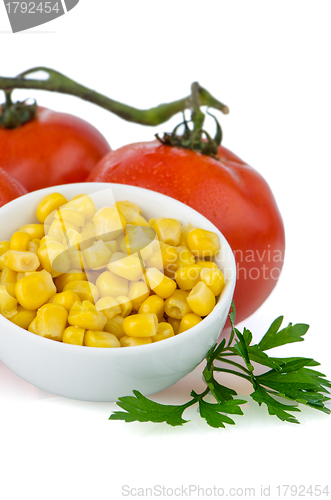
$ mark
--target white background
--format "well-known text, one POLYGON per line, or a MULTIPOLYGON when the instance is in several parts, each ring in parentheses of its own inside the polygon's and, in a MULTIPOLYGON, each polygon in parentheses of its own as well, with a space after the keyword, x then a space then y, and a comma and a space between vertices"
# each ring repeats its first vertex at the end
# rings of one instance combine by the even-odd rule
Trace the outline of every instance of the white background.
MULTIPOLYGON (((274 318, 281 314, 285 316, 284 322, 302 322, 311 324, 305 342, 286 347, 278 355, 304 355, 321 361, 321 371, 331 377, 329 304, 330 300, 330 118, 331 114, 330 23, 330 2, 284 1, 142 1, 82 0, 70 13, 48 24, 20 34, 11 34, 4 6, 0 3, 1 76, 12 76, 33 66, 49 66, 115 99, 143 108, 188 95, 191 82, 197 80, 231 109, 228 117, 219 116, 224 132, 223 144, 258 170, 271 185, 284 219, 287 241, 285 266, 279 284, 266 302, 245 324, 258 340, 274 318)), ((89 498, 101 499, 122 498, 122 486, 139 487, 194 485, 205 487, 254 487, 256 496, 260 496, 260 488, 271 485, 271 496, 276 497, 278 484, 326 485, 330 477, 329 459, 323 454, 330 451, 331 418, 308 408, 298 415, 302 425, 282 423, 252 402, 244 407, 245 417, 236 417, 237 426, 214 430, 205 425, 193 411, 187 415, 192 421, 181 428, 171 428, 163 424, 128 424, 107 421, 114 404, 77 402, 54 396, 30 386, 0 364, 0 497, 6 500, 18 499, 89 498)), ((130 142, 151 139, 156 131, 169 131, 178 119, 154 129, 127 123, 99 108, 69 96, 30 91, 15 93, 18 98, 37 97, 40 104, 75 114, 94 124, 115 148, 130 142)), ((186 401, 190 390, 202 387, 199 369, 174 386, 154 396, 157 401, 173 403, 186 401)), ((233 382, 240 395, 249 395, 249 388, 239 380, 233 382)))

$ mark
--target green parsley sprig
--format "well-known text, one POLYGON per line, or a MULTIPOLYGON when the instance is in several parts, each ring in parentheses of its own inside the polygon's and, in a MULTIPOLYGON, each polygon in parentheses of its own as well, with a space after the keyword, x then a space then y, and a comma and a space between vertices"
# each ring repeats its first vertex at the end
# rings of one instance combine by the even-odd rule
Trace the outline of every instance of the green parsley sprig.
POLYGON ((282 315, 276 319, 258 344, 252 344, 252 333, 245 327, 241 333, 235 326, 235 308, 233 303, 229 316, 232 328, 228 343, 224 338, 219 344, 215 343, 206 355, 206 365, 203 371, 203 375, 207 388, 199 395, 193 389, 190 394, 192 399, 181 405, 164 405, 150 400, 137 391, 133 391, 134 396, 120 397, 116 403, 123 411, 114 411, 108 420, 123 420, 127 422, 165 422, 172 426, 181 425, 189 421, 182 418, 184 410, 197 403, 200 415, 211 427, 218 428, 235 423, 228 415, 243 415, 241 407, 247 400, 235 398, 239 395, 231 388, 222 385, 215 379, 214 374, 219 372, 228 373, 242 377, 252 384, 253 392, 249 395, 260 405, 265 404, 270 415, 274 415, 284 422, 300 423, 290 412, 301 412, 297 404, 285 404, 278 399, 290 400, 295 403, 301 403, 329 414, 330 410, 324 403, 330 400, 328 388, 331 388, 331 382, 325 379, 325 375, 311 368, 320 365, 311 358, 298 357, 278 358, 269 356, 265 351, 290 343, 302 341, 309 327, 305 324, 291 324, 280 330, 283 319, 282 315), (257 375, 253 364, 268 367, 267 371, 257 375), (210 392, 214 398, 214 403, 206 402, 205 397, 210 392))

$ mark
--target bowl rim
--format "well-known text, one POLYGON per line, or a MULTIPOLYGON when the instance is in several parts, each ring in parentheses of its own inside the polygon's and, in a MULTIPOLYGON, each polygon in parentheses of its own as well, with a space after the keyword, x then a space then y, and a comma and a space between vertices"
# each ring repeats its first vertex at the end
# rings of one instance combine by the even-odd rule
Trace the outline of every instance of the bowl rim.
MULTIPOLYGON (((96 356, 126 356, 133 353, 132 349, 140 348, 137 353, 145 351, 156 352, 163 347, 171 346, 175 349, 177 345, 182 344, 183 340, 192 336, 192 330, 195 334, 199 329, 208 327, 209 324, 223 307, 227 304, 229 295, 233 294, 236 281, 236 265, 234 256, 231 248, 225 237, 213 223, 199 212, 191 207, 171 197, 161 193, 137 186, 117 183, 101 182, 80 182, 53 186, 30 192, 15 199, 0 208, 0 219, 8 213, 9 216, 13 206, 24 205, 27 198, 33 198, 45 195, 52 191, 57 190, 75 188, 82 187, 88 190, 92 188, 96 191, 113 187, 125 188, 129 191, 138 191, 147 196, 161 197, 166 202, 177 205, 180 214, 180 208, 184 208, 194 213, 199 218, 201 218, 217 233, 221 240, 221 244, 226 246, 231 260, 231 275, 228 281, 228 285, 221 296, 211 313, 203 319, 201 323, 173 337, 149 344, 145 344, 140 346, 129 346, 124 349, 116 348, 100 348, 85 346, 81 346, 54 341, 32 333, 24 329, 13 323, 8 319, 0 314, 0 329, 9 328, 18 335, 24 335, 27 333, 31 335, 31 341, 44 347, 49 345, 50 349, 64 349, 73 353, 81 353, 83 357, 89 353, 94 352, 96 356), (46 341, 50 342, 46 345, 46 341)), ((87 195, 94 191, 88 191, 87 195)), ((85 195, 85 190, 81 190, 85 195)))

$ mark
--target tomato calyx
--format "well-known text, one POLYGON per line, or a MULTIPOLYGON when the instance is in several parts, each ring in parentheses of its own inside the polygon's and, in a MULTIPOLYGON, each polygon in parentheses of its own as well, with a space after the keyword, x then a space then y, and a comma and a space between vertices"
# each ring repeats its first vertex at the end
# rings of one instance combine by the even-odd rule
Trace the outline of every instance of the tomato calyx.
POLYGON ((216 125, 216 132, 213 139, 208 132, 201 128, 196 130, 189 127, 189 123, 195 124, 193 120, 186 121, 185 115, 183 121, 176 126, 171 133, 164 133, 162 137, 157 134, 154 135, 162 144, 180 148, 187 149, 201 153, 205 155, 217 158, 218 148, 222 140, 222 130, 218 121, 211 113, 207 112, 215 121, 216 125), (182 133, 178 133, 178 131, 182 126, 184 129, 182 133))
POLYGON ((191 87, 191 120, 187 121, 184 112, 183 115, 183 121, 176 126, 171 133, 164 133, 163 137, 161 137, 157 134, 154 135, 162 144, 187 149, 201 153, 208 156, 217 157, 218 148, 221 143, 223 135, 221 127, 216 117, 208 111, 206 113, 214 119, 216 126, 216 131, 214 139, 203 127, 205 116, 200 107, 200 94, 201 88, 197 82, 194 82, 191 87), (179 133, 180 128, 183 128, 183 132, 179 133), (193 126, 192 129, 189 125, 190 122, 193 126))
POLYGON ((14 129, 19 127, 35 118, 37 111, 37 104, 35 100, 30 103, 28 103, 29 100, 13 102, 11 96, 11 91, 5 91, 6 101, 1 105, 0 116, 0 127, 7 129, 14 129))

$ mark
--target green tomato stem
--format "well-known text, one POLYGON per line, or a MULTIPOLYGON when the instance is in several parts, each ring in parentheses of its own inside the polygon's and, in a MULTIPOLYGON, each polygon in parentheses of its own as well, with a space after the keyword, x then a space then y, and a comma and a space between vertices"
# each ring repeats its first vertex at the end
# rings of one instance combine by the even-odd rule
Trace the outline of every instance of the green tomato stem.
MULTIPOLYGON (((0 77, 0 90, 11 91, 14 89, 29 89, 44 90, 72 95, 97 105, 107 110, 128 121, 150 126, 155 126, 165 122, 178 113, 192 108, 192 96, 190 95, 181 99, 169 103, 165 103, 149 109, 143 110, 135 108, 114 100, 84 86, 62 74, 52 69, 45 67, 36 67, 21 73, 15 78, 0 77), (39 79, 25 78, 27 76, 40 71, 47 73, 48 79, 39 79)), ((219 110, 225 114, 229 112, 228 107, 216 99, 205 89, 194 83, 194 92, 198 94, 199 100, 201 105, 205 105, 219 110)), ((201 120, 201 117, 195 107, 195 112, 201 120)))

